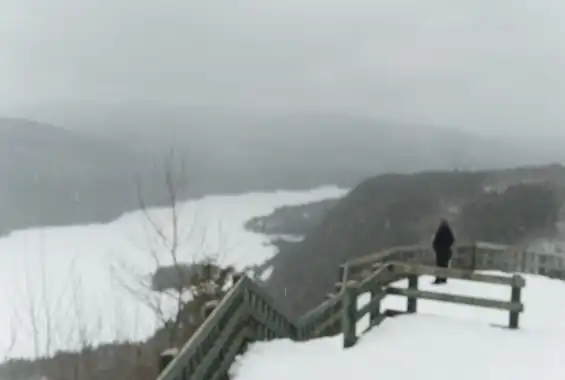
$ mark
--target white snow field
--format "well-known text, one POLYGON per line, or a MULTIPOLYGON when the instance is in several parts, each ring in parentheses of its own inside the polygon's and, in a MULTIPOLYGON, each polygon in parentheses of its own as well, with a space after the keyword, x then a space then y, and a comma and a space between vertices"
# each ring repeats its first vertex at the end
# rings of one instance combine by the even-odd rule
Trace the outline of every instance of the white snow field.
MULTIPOLYGON (((34 357, 52 354, 57 350, 77 348, 88 342, 93 344, 118 340, 136 340, 146 338, 154 332, 160 321, 140 298, 156 296, 146 288, 141 286, 139 278, 151 274, 156 268, 153 251, 162 265, 170 265, 172 260, 166 248, 141 211, 126 214, 111 223, 68 227, 46 228, 19 231, 0 239, 0 361, 6 357, 34 357)), ((179 261, 188 262, 211 255, 217 257, 222 265, 230 264, 240 269, 248 265, 258 264, 274 255, 275 249, 266 236, 245 231, 243 223, 252 217, 270 214, 275 208, 285 205, 294 205, 343 196, 348 191, 331 186, 301 192, 283 191, 272 193, 255 193, 233 196, 211 196, 180 204, 178 208, 180 238, 179 261)), ((149 214, 168 237, 172 235, 171 209, 149 209, 149 214)), ((167 314, 167 306, 165 297, 159 297, 167 314)))
MULTIPOLYGON (((499 327, 507 325, 508 312, 422 300, 417 314, 388 319, 362 337, 354 347, 343 350, 341 336, 318 339, 302 343, 285 340, 255 343, 230 368, 235 380, 291 379, 296 380, 341 380, 346 379, 405 380, 409 379, 436 380, 506 380, 565 379, 565 282, 525 274, 527 284, 522 298, 526 308, 520 319, 520 329, 515 331, 499 327)), ((450 280, 447 286, 432 287, 430 277, 422 277, 420 282, 423 289, 504 300, 510 300, 509 287, 450 280)), ((384 307, 405 310, 405 297, 391 296, 386 299, 384 307)), ((367 326, 367 321, 359 321, 358 332, 367 326)))

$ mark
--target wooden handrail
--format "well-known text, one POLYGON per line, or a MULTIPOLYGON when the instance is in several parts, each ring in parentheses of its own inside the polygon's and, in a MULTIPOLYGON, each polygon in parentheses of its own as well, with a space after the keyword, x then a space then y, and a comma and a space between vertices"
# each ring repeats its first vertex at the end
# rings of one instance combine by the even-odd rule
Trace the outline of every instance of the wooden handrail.
POLYGON ((525 285, 525 281, 523 277, 518 275, 508 276, 478 273, 471 270, 466 270, 434 267, 421 265, 416 265, 409 263, 394 262, 389 264, 392 270, 400 274, 428 275, 433 276, 466 280, 485 283, 513 286, 523 288, 525 285))
POLYGON ((222 314, 226 309, 226 305, 231 304, 234 300, 235 296, 244 291, 245 288, 248 281, 247 277, 242 277, 232 288, 219 304, 186 343, 178 354, 161 373, 158 378, 158 380, 167 380, 176 379, 182 372, 187 362, 200 346, 201 343, 207 338, 210 333, 216 326, 217 321, 222 314))
POLYGON ((458 304, 505 310, 521 312, 523 311, 523 306, 521 303, 517 303, 506 301, 500 301, 483 298, 451 294, 432 291, 426 291, 407 288, 407 289, 392 287, 387 287, 387 294, 404 296, 409 297, 439 301, 458 304))
MULTIPOLYGON (((316 337, 343 333, 345 347, 351 347, 357 339, 356 334, 357 320, 370 313, 371 326, 376 326, 388 316, 399 315, 397 311, 381 309, 381 301, 388 295, 407 296, 407 312, 417 312, 417 299, 424 299, 502 309, 510 312, 509 327, 518 328, 519 313, 524 309, 520 299, 525 280, 519 275, 505 276, 474 272, 476 249, 508 252, 514 248, 506 245, 478 242, 474 245, 460 244, 456 249, 465 251, 466 258, 472 257, 470 269, 438 268, 411 262, 429 254, 430 247, 419 245, 395 247, 347 262, 340 267, 340 277, 335 294, 297 320, 292 319, 279 310, 271 296, 249 278, 242 277, 227 294, 172 361, 159 376, 158 380, 179 380, 189 375, 191 380, 204 380, 220 378, 247 341, 282 337, 297 340, 306 340, 316 337), (418 290, 418 276, 426 275, 511 286, 511 300, 504 301, 418 290), (361 308, 357 308, 357 296, 363 293, 371 293, 371 300, 361 308), (396 288, 390 284, 402 278, 409 278, 409 287, 405 289, 396 288), (398 261, 398 258, 411 260, 408 262, 398 261), (222 326, 218 331, 218 324, 222 326)), ((522 268, 525 262, 521 256, 522 268)))

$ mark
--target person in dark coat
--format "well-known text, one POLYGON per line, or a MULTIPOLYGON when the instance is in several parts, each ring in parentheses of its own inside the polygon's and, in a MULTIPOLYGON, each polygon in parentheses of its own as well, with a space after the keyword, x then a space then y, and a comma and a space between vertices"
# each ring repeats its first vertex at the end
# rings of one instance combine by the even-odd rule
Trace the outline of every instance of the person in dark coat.
MULTIPOLYGON (((450 261, 452 257, 452 246, 455 241, 454 235, 446 219, 442 219, 433 239, 433 248, 435 253, 436 259, 436 263, 437 267, 444 268, 448 268, 450 261)), ((444 284, 448 281, 446 278, 436 277, 434 284, 444 284)))

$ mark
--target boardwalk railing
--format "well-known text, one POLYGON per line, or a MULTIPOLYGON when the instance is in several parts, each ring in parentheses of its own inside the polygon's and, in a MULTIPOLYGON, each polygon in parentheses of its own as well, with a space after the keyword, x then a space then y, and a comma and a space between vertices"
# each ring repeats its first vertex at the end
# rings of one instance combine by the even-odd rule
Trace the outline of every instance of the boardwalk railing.
POLYGON ((284 314, 275 306, 272 298, 249 278, 243 277, 234 286, 185 345, 176 357, 170 362, 159 376, 158 380, 227 380, 229 368, 237 356, 245 350, 249 342, 270 340, 277 338, 289 338, 295 340, 307 340, 319 337, 335 335, 341 332, 342 292, 327 300, 300 319, 295 321, 284 314))
POLYGON ((407 313, 416 313, 418 299, 425 299, 464 305, 498 309, 509 311, 509 328, 518 329, 519 315, 524 309, 521 299, 521 291, 525 284, 524 278, 519 275, 508 276, 476 273, 469 270, 447 269, 426 266, 414 263, 389 262, 374 265, 374 272, 360 281, 350 280, 344 284, 340 283, 338 287, 344 290, 342 322, 342 328, 345 348, 353 346, 357 340, 357 323, 369 313, 369 329, 379 324, 388 316, 394 316, 407 313), (508 301, 496 300, 430 291, 418 290, 418 278, 423 275, 438 276, 492 284, 505 285, 511 287, 508 301), (388 310, 382 310, 381 304, 387 295, 407 296, 407 304, 406 311, 388 310), (359 296, 366 293, 370 294, 369 300, 361 309, 357 308, 359 296), (390 284, 400 279, 408 279, 408 288, 397 287, 390 284))
POLYGON ((382 301, 388 295, 407 296, 407 307, 405 312, 412 313, 417 312, 417 299, 426 299, 507 310, 510 314, 509 323, 510 328, 518 328, 518 315, 523 309, 519 295, 526 282, 521 276, 508 277, 496 275, 474 273, 474 270, 492 269, 511 273, 522 272, 545 274, 552 272, 556 276, 565 276, 565 259, 561 260, 537 257, 529 252, 519 251, 512 247, 481 243, 457 246, 451 269, 441 269, 433 267, 433 255, 430 249, 420 246, 398 247, 350 261, 340 267, 339 278, 335 293, 330 295, 324 302, 296 321, 281 312, 272 299, 263 289, 247 277, 241 278, 161 374, 157 380, 223 380, 229 378, 228 371, 235 358, 244 351, 250 342, 284 338, 301 341, 343 333, 344 347, 351 347, 357 340, 357 322, 369 314, 369 328, 379 325, 386 317, 397 315, 398 311, 382 309, 382 301), (418 290, 418 277, 423 275, 436 275, 473 281, 507 285, 512 288, 510 301, 498 301, 472 297, 418 290), (370 293, 370 300, 359 310, 357 303, 358 295, 370 293), (408 278, 409 288, 401 289, 392 285, 395 281, 408 278))
POLYGON ((417 312, 417 299, 425 299, 458 304, 505 310, 509 311, 509 327, 513 329, 518 328, 518 319, 519 313, 523 312, 524 307, 521 301, 521 291, 525 286, 525 281, 523 277, 515 274, 511 277, 500 275, 482 274, 467 270, 448 269, 411 264, 401 263, 394 263, 390 265, 391 271, 400 273, 408 277, 408 288, 404 289, 390 286, 385 290, 387 294, 406 296, 408 300, 407 309, 408 314, 417 312), (510 296, 508 301, 502 301, 485 298, 457 295, 438 292, 423 291, 418 289, 418 277, 422 275, 427 275, 466 280, 491 284, 506 285, 511 287, 510 296))

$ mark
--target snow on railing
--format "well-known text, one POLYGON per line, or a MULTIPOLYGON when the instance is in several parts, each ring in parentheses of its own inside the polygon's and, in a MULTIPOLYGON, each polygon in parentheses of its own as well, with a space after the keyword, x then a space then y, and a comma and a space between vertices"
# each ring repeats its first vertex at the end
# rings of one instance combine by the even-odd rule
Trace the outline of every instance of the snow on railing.
MULTIPOLYGON (((407 296, 407 312, 415 312, 418 298, 434 299, 438 301, 471 304, 477 306, 502 308, 510 312, 510 327, 518 327, 518 314, 522 309, 519 290, 523 285, 523 279, 516 277, 506 277, 512 282, 513 292, 511 301, 497 301, 489 303, 477 298, 457 296, 448 297, 438 293, 419 291, 415 286, 414 276, 436 272, 437 268, 433 268, 433 253, 428 246, 408 246, 393 248, 350 261, 341 266, 335 293, 329 294, 328 299, 298 320, 293 320, 280 311, 272 298, 256 283, 247 277, 242 277, 217 306, 212 311, 207 319, 162 372, 157 380, 207 380, 224 379, 236 357, 245 351, 248 343, 279 338, 287 338, 300 341, 343 333, 345 347, 351 347, 357 341, 356 328, 359 320, 369 313, 369 328, 377 326, 388 316, 398 315, 404 311, 381 310, 381 301, 388 293, 407 296), (411 288, 400 291, 388 285, 402 278, 408 278, 411 288), (370 300, 360 309, 356 301, 361 292, 370 294, 370 300)), ((447 276, 476 280, 486 276, 472 274, 477 270, 493 270, 511 273, 522 272, 565 278, 565 257, 535 253, 500 244, 478 242, 474 244, 457 245, 451 269, 443 269, 441 273, 447 276)))

